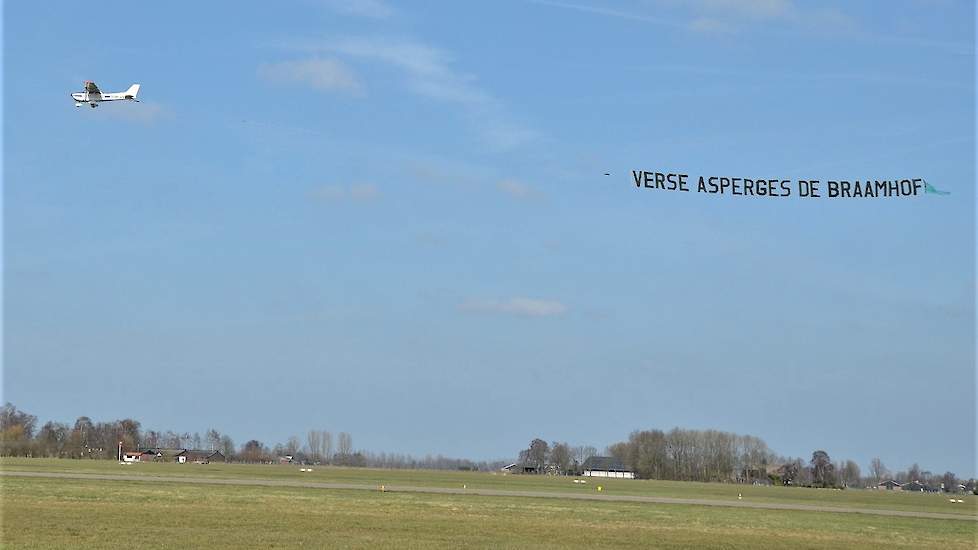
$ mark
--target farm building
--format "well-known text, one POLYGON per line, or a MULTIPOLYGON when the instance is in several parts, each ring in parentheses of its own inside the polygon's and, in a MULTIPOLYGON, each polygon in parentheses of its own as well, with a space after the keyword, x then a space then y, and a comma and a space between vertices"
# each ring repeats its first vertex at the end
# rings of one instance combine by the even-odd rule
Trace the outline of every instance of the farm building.
POLYGON ((592 456, 585 461, 583 465, 583 475, 591 477, 602 477, 634 479, 634 472, 624 466, 624 465, 619 459, 612 457, 608 457, 592 456))
POLYGON ((877 489, 888 490, 899 490, 902 488, 902 484, 891 479, 882 482, 878 484, 877 489))
POLYGON ((187 450, 185 455, 188 462, 199 463, 205 464, 211 462, 226 462, 226 457, 220 451, 214 450, 187 450))

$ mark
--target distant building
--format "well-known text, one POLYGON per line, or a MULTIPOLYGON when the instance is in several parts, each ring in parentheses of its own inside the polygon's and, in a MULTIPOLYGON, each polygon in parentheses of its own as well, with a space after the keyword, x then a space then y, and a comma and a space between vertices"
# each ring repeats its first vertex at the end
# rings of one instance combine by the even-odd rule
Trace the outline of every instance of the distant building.
POLYGON ((582 467, 584 476, 593 477, 602 477, 615 478, 634 479, 634 472, 624 466, 618 458, 610 457, 592 456, 585 461, 582 467))
POLYGON ((187 461, 200 464, 206 464, 212 462, 226 462, 226 457, 219 450, 187 450, 185 455, 187 461))
POLYGON ((894 480, 890 479, 882 482, 877 485, 877 489, 886 490, 901 490, 903 485, 894 480))
POLYGON ((934 489, 916 480, 915 480, 902 485, 901 489, 905 491, 922 492, 934 492, 934 489))
POLYGON ((123 453, 123 461, 128 463, 139 462, 142 452, 138 451, 127 451, 123 453))

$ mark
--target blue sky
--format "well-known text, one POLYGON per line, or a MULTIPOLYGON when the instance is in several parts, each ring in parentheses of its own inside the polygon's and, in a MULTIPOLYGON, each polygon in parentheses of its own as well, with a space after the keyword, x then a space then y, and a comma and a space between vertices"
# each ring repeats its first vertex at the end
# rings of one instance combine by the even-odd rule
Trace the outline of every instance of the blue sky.
POLYGON ((535 436, 603 447, 641 428, 713 428, 758 435, 782 455, 809 456, 816 447, 863 465, 879 455, 889 467, 975 472, 975 8, 972 2, 809 3, 790 0, 509 1, 486 3, 307 0, 289 3, 190 3, 87 10, 56 2, 5 4, 5 299, 4 398, 45 419, 138 417, 148 429, 225 430, 239 443, 254 437, 270 444, 314 428, 351 432, 356 448, 486 458, 512 456, 535 436), (922 177, 952 195, 894 199, 763 199, 634 189, 630 169, 758 178, 871 179, 922 177), (141 82, 142 103, 76 109, 67 95, 89 78, 110 92, 141 82))

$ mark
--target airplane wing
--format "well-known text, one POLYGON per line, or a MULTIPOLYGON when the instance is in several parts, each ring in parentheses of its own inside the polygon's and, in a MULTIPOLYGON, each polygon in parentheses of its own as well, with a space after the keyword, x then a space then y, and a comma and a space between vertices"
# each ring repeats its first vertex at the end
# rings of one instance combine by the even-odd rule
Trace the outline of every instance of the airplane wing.
POLYGON ((84 84, 86 91, 91 94, 97 94, 102 95, 99 89, 95 83, 91 81, 86 81, 84 84))

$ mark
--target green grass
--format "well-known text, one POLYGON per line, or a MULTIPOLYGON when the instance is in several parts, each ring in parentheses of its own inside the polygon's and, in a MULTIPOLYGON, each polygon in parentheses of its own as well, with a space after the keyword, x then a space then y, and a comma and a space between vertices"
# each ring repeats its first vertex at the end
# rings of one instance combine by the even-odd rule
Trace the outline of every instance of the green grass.
POLYGON ((331 547, 354 548, 523 548, 648 547, 671 548, 975 548, 976 524, 968 521, 902 518, 867 515, 546 499, 417 494, 243 486, 25 478, 2 478, 3 548, 107 548, 117 546, 155 548, 312 548, 331 547))
POLYGON ((598 484, 603 487, 602 494, 712 499, 736 501, 739 493, 747 502, 796 504, 978 515, 978 497, 971 495, 955 495, 965 503, 950 503, 945 495, 854 489, 845 491, 786 487, 765 487, 731 484, 633 480, 591 480, 585 485, 576 484, 566 477, 508 475, 478 472, 430 471, 327 467, 315 467, 312 473, 301 473, 298 466, 276 465, 140 463, 124 466, 112 461, 7 458, 0 460, 0 469, 11 471, 29 471, 141 475, 152 475, 281 480, 431 487, 460 487, 510 490, 579 493, 594 493, 598 484))

